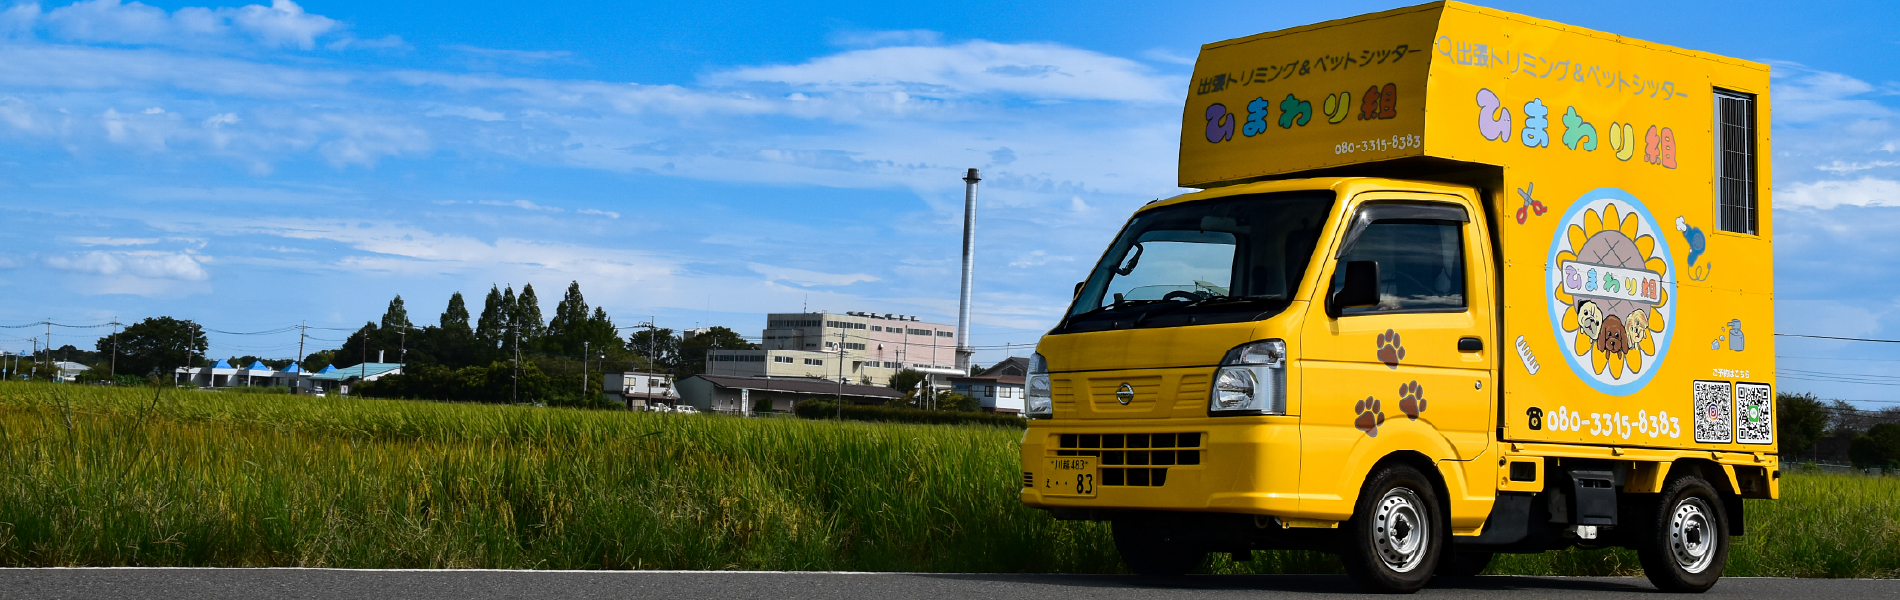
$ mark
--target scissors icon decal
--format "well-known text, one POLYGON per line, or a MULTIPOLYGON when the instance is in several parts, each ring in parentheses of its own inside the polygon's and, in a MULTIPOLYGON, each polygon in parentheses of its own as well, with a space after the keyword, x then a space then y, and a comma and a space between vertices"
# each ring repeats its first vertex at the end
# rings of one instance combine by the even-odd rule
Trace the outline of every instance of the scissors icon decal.
POLYGON ((1534 190, 1534 183, 1530 183, 1526 188, 1516 190, 1523 200, 1523 204, 1516 212, 1515 216, 1518 224, 1524 224, 1529 216, 1533 215, 1538 216, 1544 215, 1547 209, 1540 201, 1531 198, 1534 190))

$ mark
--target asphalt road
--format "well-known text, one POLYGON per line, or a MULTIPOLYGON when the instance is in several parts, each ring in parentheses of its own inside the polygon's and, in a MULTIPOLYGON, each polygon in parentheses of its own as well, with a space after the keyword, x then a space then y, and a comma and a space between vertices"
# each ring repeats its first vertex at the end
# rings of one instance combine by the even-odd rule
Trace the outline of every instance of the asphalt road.
MULTIPOLYGON (((1131 576, 728 572, 422 571, 301 569, 0 569, 0 599, 148 599, 171 598, 207 600, 392 598, 462 600, 494 598, 576 599, 637 598, 691 598, 791 600, 849 598, 886 599, 1020 598, 1037 600, 1124 599, 1130 600, 1325 597, 1362 597, 1344 576, 1193 576, 1171 580, 1144 579, 1131 576)), ((1418 596, 1432 598, 1655 598, 1657 593, 1645 580, 1629 578, 1551 578, 1498 576, 1441 580, 1418 596)), ((1900 580, 1854 580, 1727 578, 1702 597, 1780 600, 1840 600, 1866 598, 1900 598, 1900 580)))

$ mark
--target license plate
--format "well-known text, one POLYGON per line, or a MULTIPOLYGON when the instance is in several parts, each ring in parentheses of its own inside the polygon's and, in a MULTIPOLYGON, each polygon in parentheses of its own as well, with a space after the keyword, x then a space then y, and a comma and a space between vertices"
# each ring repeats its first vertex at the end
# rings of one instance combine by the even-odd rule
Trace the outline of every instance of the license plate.
POLYGON ((1054 457, 1046 459, 1048 467, 1040 476, 1042 494, 1052 496, 1095 497, 1097 481, 1096 457, 1054 457))

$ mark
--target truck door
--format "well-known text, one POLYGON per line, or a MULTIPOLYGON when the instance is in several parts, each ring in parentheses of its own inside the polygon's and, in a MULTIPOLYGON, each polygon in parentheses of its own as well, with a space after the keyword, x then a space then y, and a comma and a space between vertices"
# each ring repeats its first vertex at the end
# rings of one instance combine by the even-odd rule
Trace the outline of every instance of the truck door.
POLYGON ((1323 505, 1336 499, 1348 515, 1352 507, 1343 501, 1355 494, 1360 484, 1355 475, 1371 467, 1369 453, 1397 450, 1377 441, 1418 440, 1428 447, 1408 448, 1438 459, 1471 460, 1484 452, 1492 440, 1494 384, 1490 356, 1499 350, 1495 336, 1491 251, 1482 211, 1468 198, 1443 194, 1379 192, 1357 196, 1327 260, 1301 336, 1303 497, 1323 505), (1325 302, 1343 283, 1347 263, 1366 260, 1377 264, 1378 304, 1329 312, 1325 302))

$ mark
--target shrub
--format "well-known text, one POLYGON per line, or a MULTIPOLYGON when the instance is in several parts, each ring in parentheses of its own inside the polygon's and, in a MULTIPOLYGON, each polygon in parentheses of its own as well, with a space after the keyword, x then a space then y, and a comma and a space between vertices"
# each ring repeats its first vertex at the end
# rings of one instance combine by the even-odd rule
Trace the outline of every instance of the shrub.
MULTIPOLYGON (((902 423, 939 424, 965 424, 1020 428, 1027 427, 1027 420, 1014 415, 995 413, 943 411, 932 411, 884 406, 847 404, 843 407, 842 417, 849 420, 902 423)), ((794 411, 799 417, 809 419, 834 419, 840 414, 836 402, 820 400, 809 400, 796 404, 794 411)))

